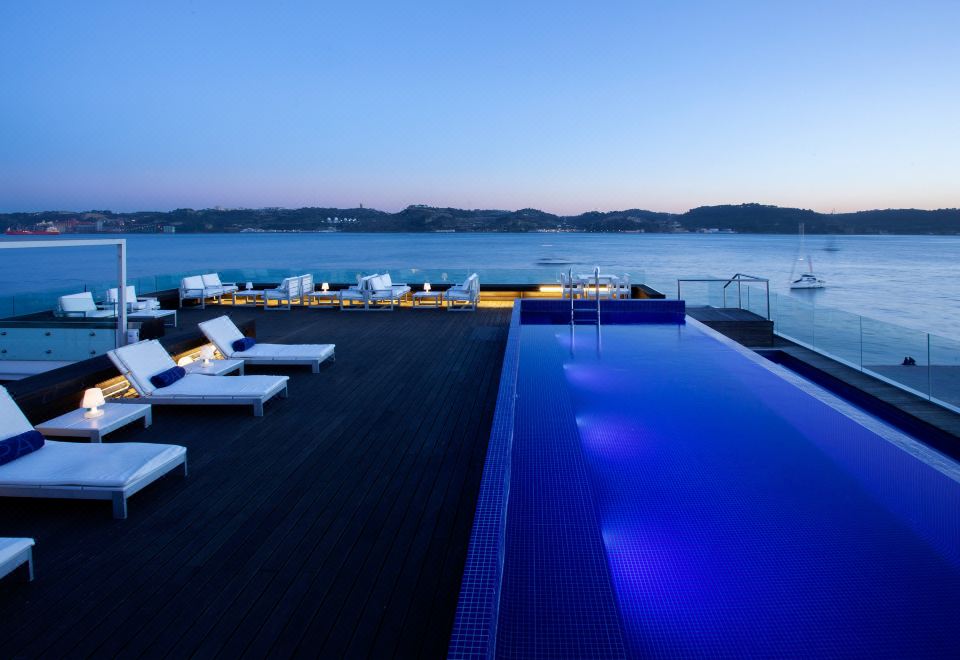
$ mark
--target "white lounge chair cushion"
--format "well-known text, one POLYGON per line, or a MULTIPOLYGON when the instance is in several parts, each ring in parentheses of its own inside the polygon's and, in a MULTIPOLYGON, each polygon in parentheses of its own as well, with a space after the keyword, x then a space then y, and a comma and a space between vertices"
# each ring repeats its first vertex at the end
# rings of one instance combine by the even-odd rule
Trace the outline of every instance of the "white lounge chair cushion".
POLYGON ((34 546, 36 542, 31 538, 0 538, 0 565, 12 559, 17 555, 34 546))
POLYGON ((156 397, 213 398, 260 398, 267 397, 283 389, 289 379, 287 376, 251 375, 229 377, 198 374, 188 374, 169 386, 162 388, 155 388, 151 395, 156 397))
POLYGON ((122 373, 130 378, 135 389, 143 396, 148 396, 156 389, 150 381, 151 377, 176 365, 164 348, 155 340, 146 340, 109 351, 108 354, 122 373))
POLYGON ((186 453, 186 449, 182 446, 144 443, 78 443, 53 441, 47 440, 42 449, 0 466, 0 485, 28 487, 77 486, 95 488, 123 488, 167 462, 186 453))
POLYGON ((198 327, 208 340, 213 343, 222 354, 229 357, 233 354, 232 344, 237 340, 245 337, 242 333, 228 316, 224 315, 210 320, 199 323, 198 327))
POLYGON ((293 360, 324 360, 334 353, 335 345, 331 344, 297 344, 293 345, 277 344, 255 344, 252 348, 241 352, 233 352, 229 357, 237 359, 251 358, 259 361, 266 360, 288 361, 293 360))
POLYGON ((33 426, 25 416, 4 387, 0 386, 0 440, 5 439, 30 431, 35 430, 33 426))
POLYGON ((364 292, 358 289, 351 288, 349 289, 341 290, 340 295, 341 299, 358 300, 364 300, 364 292))

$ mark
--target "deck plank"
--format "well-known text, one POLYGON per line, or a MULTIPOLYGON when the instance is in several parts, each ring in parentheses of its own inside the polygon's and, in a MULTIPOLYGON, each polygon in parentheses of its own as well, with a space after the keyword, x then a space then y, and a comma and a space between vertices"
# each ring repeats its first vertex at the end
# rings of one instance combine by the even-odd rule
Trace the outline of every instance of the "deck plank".
MULTIPOLYGON (((0 512, 0 531, 37 538, 37 580, 28 586, 6 581, 0 594, 0 646, 8 656, 77 656, 180 657, 191 654, 232 657, 287 653, 384 657, 382 651, 443 654, 451 627, 486 448, 510 310, 483 309, 474 314, 410 311, 370 314, 298 309, 274 313, 239 308, 226 310, 238 320, 255 318, 260 341, 337 343, 337 361, 314 375, 304 368, 275 368, 291 377, 290 398, 269 403, 262 419, 240 409, 156 408, 152 428, 123 430, 107 441, 171 442, 188 446, 191 474, 187 479, 170 476, 131 499, 129 520, 112 521, 106 503, 6 500, 0 512)), ((182 312, 183 327, 224 312, 223 307, 182 312)))

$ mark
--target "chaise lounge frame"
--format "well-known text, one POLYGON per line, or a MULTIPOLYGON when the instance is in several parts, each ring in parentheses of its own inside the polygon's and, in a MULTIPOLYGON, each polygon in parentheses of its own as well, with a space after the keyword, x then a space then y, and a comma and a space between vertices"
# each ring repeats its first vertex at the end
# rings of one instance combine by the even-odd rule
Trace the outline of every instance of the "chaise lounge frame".
MULTIPOLYGON (((118 398, 115 402, 163 405, 252 405, 254 416, 261 417, 264 413, 264 404, 275 396, 282 398, 288 398, 288 376, 274 376, 283 381, 281 387, 272 387, 260 396, 246 395, 175 395, 157 394, 158 389, 151 390, 145 384, 150 378, 144 374, 136 374, 118 352, 128 347, 108 351, 108 356, 121 373, 136 390, 140 396, 136 398, 118 398)), ((263 378, 259 376, 211 376, 189 373, 186 377, 196 376, 213 379, 228 378, 263 378)), ((131 346, 152 342, 164 353, 169 361, 169 367, 177 366, 162 347, 156 340, 145 340, 131 346)))

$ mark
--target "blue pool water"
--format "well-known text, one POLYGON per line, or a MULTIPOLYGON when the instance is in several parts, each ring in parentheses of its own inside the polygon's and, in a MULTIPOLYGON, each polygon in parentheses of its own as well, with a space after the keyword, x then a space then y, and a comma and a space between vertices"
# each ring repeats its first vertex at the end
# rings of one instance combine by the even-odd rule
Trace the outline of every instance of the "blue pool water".
POLYGON ((519 325, 512 437, 498 607, 490 648, 500 657, 955 657, 960 649, 960 491, 955 464, 868 419, 865 426, 840 411, 844 405, 787 377, 693 323, 611 326, 519 325))

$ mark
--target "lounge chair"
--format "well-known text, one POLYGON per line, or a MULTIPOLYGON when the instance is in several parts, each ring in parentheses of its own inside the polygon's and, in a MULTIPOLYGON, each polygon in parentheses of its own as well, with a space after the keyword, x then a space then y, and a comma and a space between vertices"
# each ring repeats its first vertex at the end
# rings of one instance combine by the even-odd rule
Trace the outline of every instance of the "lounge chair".
POLYGON ((81 292, 83 293, 72 294, 61 296, 58 300, 58 314, 67 317, 92 318, 112 318, 116 317, 115 307, 106 309, 98 307, 94 300, 91 292, 81 292))
POLYGON ((252 405, 255 416, 262 416, 264 403, 277 395, 286 398, 289 377, 267 375, 217 376, 189 373, 170 385, 158 388, 151 381, 151 377, 177 366, 166 351, 156 340, 147 340, 108 351, 108 356, 121 373, 137 391, 141 398, 123 399, 120 402, 148 403, 158 405, 252 405))
MULTIPOLYGON (((125 299, 128 311, 138 311, 160 309, 161 307, 158 299, 153 297, 138 297, 134 285, 127 285, 125 299)), ((106 296, 106 305, 112 305, 115 309, 119 303, 118 287, 107 289, 106 296)))
POLYGON ((22 566, 26 566, 26 577, 28 581, 33 581, 34 575, 32 549, 35 543, 32 538, 0 538, 0 580, 22 566))
MULTIPOLYGON (((168 320, 172 320, 172 326, 177 327, 177 310, 161 310, 159 301, 155 298, 137 298, 134 285, 126 286, 126 299, 128 311, 127 320, 138 321, 150 319, 164 319, 165 326, 168 320)), ((118 306, 118 288, 111 288, 107 290, 106 302, 115 310, 118 306)))
POLYGON ((261 365, 310 365, 314 374, 318 373, 320 364, 328 359, 335 360, 335 344, 279 344, 257 343, 245 351, 235 351, 232 343, 245 337, 229 317, 222 316, 217 318, 200 323, 199 327, 208 340, 212 342, 223 355, 229 359, 242 359, 246 364, 261 365))
POLYGON ((209 273, 201 275, 201 279, 205 288, 212 289, 219 289, 220 291, 218 297, 235 293, 239 288, 236 283, 226 283, 222 282, 218 273, 209 273))
MULTIPOLYGON (((22 456, 0 466, 0 496, 69 499, 112 500, 114 518, 127 518, 127 498, 178 467, 187 475, 186 449, 182 446, 144 443, 77 443, 46 440, 40 449, 22 456)), ((0 386, 0 437, 9 438, 34 429, 5 388, 0 386)))
POLYGON ((199 300, 201 308, 205 308, 206 299, 216 299, 222 296, 223 292, 222 288, 218 287, 207 287, 204 283, 202 276, 188 276, 181 280, 179 295, 179 306, 180 308, 185 300, 199 300))
POLYGON ((447 302, 448 311, 475 311, 479 300, 479 276, 475 273, 469 276, 463 283, 454 286, 444 292, 444 298, 447 302))
POLYGON ((301 295, 301 276, 286 277, 277 288, 264 290, 264 309, 274 311, 283 309, 290 310, 294 301, 300 299, 301 295), (276 304, 271 308, 269 304, 272 299, 276 304))

